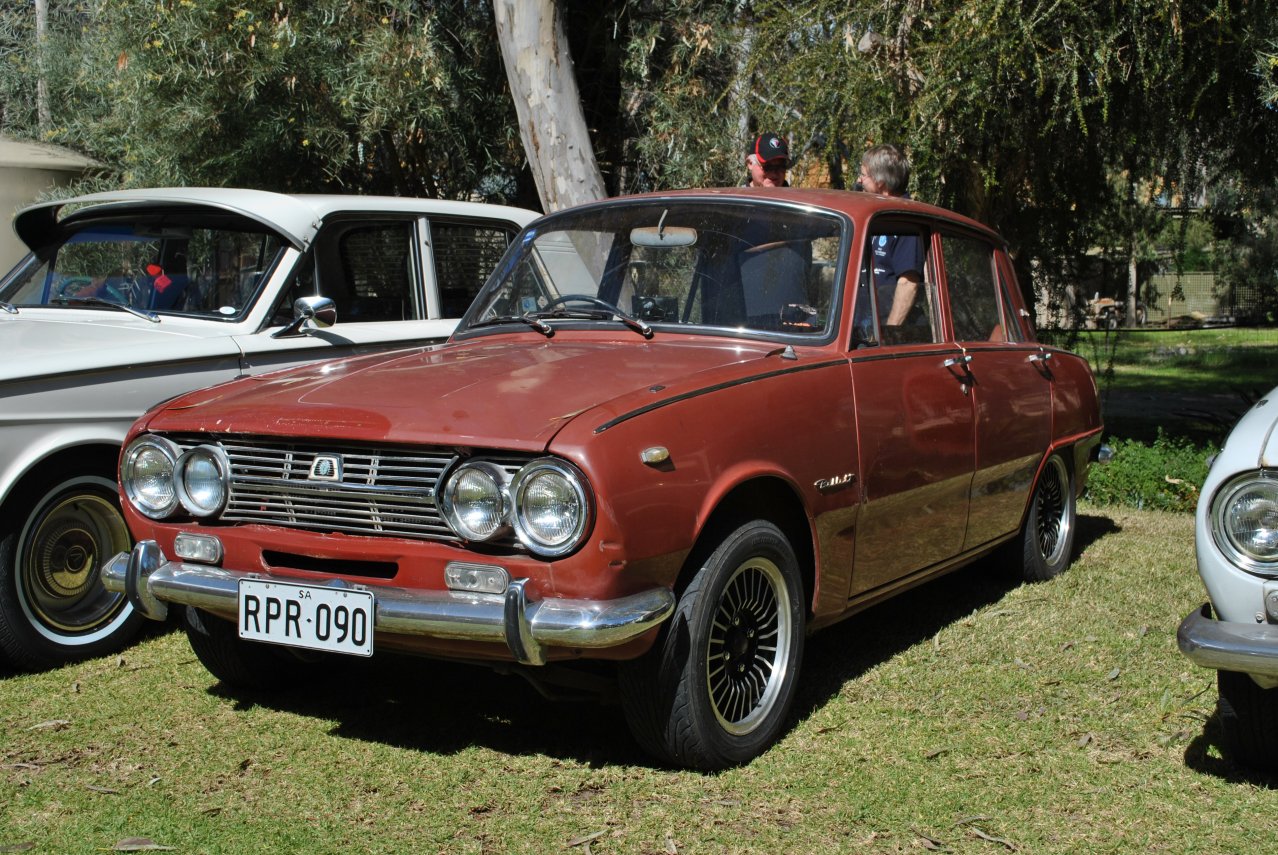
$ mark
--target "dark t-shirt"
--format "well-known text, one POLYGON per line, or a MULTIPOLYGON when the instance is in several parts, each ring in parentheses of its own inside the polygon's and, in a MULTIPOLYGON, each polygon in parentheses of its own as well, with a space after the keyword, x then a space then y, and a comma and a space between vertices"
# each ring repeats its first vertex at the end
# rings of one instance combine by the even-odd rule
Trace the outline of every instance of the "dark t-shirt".
MULTIPOLYGON (((917 236, 908 234, 902 235, 881 234, 872 236, 872 268, 880 321, 885 321, 890 313, 898 281, 904 275, 912 273, 921 280, 923 263, 921 242, 917 236)), ((864 282, 859 288, 855 313, 857 325, 862 328, 871 327, 869 294, 864 282)))

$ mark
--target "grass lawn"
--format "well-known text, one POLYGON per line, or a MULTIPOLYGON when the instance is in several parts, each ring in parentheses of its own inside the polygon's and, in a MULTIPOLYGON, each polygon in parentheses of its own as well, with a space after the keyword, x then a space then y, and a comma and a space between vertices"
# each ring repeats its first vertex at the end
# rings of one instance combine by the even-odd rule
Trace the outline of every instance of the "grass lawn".
POLYGON ((1220 444, 1236 420, 1252 402, 1278 384, 1278 329, 1225 328, 1192 330, 1122 330, 1111 334, 1104 331, 1043 331, 1042 340, 1070 349, 1090 360, 1102 399, 1102 412, 1108 434, 1149 441, 1159 428, 1201 444, 1209 440, 1220 444))
POLYGON ((635 748, 616 706, 543 700, 520 678, 432 662, 387 659, 345 666, 305 692, 253 695, 227 693, 199 666, 179 633, 157 634, 123 654, 41 674, 0 676, 0 850, 61 853, 107 851, 126 838, 145 838, 179 852, 548 852, 587 853, 806 852, 1243 852, 1257 847, 1256 831, 1278 815, 1277 781, 1235 769, 1219 758, 1214 675, 1191 665, 1175 649, 1176 624, 1206 598, 1194 568, 1191 516, 1081 506, 1076 561, 1067 573, 1048 583, 1028 587, 1006 583, 991 562, 970 567, 847 621, 810 639, 794 719, 782 742, 747 767, 710 776, 655 767, 635 748))

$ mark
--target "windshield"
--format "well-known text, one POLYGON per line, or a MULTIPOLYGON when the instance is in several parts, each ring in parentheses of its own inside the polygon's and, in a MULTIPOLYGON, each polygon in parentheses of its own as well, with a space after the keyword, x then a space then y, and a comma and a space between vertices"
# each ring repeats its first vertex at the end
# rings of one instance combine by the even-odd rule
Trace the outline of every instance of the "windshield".
POLYGON ((280 239, 245 220, 174 214, 127 221, 93 222, 78 226, 57 244, 39 249, 35 258, 0 290, 0 300, 20 307, 47 305, 82 306, 106 302, 164 314, 181 314, 229 319, 240 316, 252 303, 255 292, 276 261, 283 245, 280 239))
POLYGON ((474 328, 508 321, 538 319, 553 326, 556 318, 608 322, 618 312, 659 330, 664 325, 677 325, 681 331, 704 327, 818 338, 832 333, 840 259, 844 257, 845 221, 835 216, 782 205, 732 200, 666 200, 596 206, 551 217, 531 228, 473 304, 463 324, 474 328))

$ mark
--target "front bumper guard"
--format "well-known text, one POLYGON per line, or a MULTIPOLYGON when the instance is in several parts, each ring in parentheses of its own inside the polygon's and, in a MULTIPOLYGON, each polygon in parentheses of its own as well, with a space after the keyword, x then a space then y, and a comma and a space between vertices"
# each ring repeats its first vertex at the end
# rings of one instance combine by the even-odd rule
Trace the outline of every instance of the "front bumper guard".
MULTIPOLYGON (((375 596, 374 632, 395 636, 425 636, 434 638, 506 643, 517 662, 539 666, 546 663, 545 647, 598 649, 616 646, 638 637, 667 619, 675 609, 675 595, 667 588, 655 588, 621 598, 606 601, 552 598, 529 602, 526 593, 527 579, 512 580, 504 595, 409 589, 386 586, 368 586, 375 596)), ((238 620, 238 580, 266 578, 259 574, 195 564, 168 561, 155 541, 141 541, 128 553, 120 553, 103 565, 100 576, 106 590, 125 594, 131 604, 149 619, 165 620, 169 604, 188 605, 233 620, 238 620)), ((350 586, 340 579, 329 583, 332 587, 350 586)))
POLYGON ((1178 628, 1177 639, 1179 648, 1193 663, 1207 668, 1245 673, 1278 684, 1278 624, 1251 624, 1221 621, 1212 617, 1210 604, 1205 604, 1185 617, 1178 628))

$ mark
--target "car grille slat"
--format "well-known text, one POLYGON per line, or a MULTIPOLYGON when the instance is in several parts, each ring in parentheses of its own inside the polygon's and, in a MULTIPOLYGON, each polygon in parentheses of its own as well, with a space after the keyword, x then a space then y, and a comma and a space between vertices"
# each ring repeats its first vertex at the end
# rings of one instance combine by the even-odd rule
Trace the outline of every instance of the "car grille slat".
MULTIPOLYGON (((435 497, 443 473, 457 460, 458 453, 450 449, 365 446, 244 436, 174 435, 167 437, 185 450, 200 445, 221 446, 231 463, 230 491, 227 506, 219 518, 225 522, 255 523, 313 530, 372 535, 384 535, 453 542, 459 541, 443 518, 435 497), (320 455, 340 459, 340 480, 317 480, 309 478, 312 466, 320 455)), ((505 457, 495 462, 512 475, 528 458, 505 457)))

